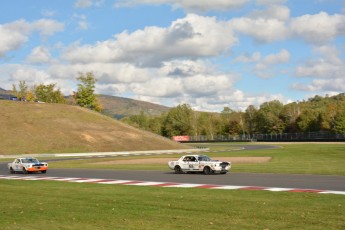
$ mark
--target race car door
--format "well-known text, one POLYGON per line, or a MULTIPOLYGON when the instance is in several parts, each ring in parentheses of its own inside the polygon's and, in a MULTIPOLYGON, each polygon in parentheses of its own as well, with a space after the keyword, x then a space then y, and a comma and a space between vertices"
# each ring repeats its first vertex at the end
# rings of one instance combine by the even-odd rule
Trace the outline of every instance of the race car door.
POLYGON ((191 170, 195 171, 199 169, 199 163, 197 159, 193 156, 191 156, 189 163, 189 170, 191 170))
POLYGON ((21 160, 20 159, 16 159, 14 163, 13 169, 16 171, 20 171, 22 168, 21 160))
POLYGON ((188 170, 189 168, 189 166, 190 156, 185 156, 181 163, 180 164, 180 168, 181 166, 182 170, 188 170))

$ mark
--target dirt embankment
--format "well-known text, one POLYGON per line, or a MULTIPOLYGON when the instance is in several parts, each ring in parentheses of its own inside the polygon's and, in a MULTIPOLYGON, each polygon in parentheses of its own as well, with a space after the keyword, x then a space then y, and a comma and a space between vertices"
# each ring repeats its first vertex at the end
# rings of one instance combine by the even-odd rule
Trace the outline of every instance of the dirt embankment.
MULTIPOLYGON (((109 165, 110 164, 118 165, 125 164, 165 164, 169 161, 173 161, 178 159, 176 158, 147 158, 145 159, 138 159, 118 160, 101 162, 93 163, 94 164, 104 165, 105 164, 109 165)), ((225 161, 229 161, 234 164, 243 164, 260 163, 264 163, 268 162, 273 158, 269 157, 227 157, 217 158, 217 157, 212 159, 216 160, 225 161)))

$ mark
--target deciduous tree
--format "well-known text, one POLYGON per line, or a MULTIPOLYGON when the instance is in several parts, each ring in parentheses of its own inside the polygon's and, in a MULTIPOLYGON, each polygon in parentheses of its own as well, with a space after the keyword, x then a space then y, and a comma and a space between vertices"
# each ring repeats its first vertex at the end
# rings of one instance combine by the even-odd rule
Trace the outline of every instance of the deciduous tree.
POLYGON ((60 90, 61 89, 55 89, 56 85, 57 84, 49 84, 47 85, 41 84, 35 87, 34 86, 34 91, 36 98, 36 100, 49 103, 65 103, 66 100, 60 90))
POLYGON ((77 92, 74 93, 74 97, 77 105, 94 110, 100 112, 102 109, 102 107, 98 101, 97 97, 94 92, 95 86, 95 84, 97 81, 95 77, 92 72, 87 72, 86 75, 80 73, 78 78, 76 79, 82 83, 78 83, 78 88, 77 92))

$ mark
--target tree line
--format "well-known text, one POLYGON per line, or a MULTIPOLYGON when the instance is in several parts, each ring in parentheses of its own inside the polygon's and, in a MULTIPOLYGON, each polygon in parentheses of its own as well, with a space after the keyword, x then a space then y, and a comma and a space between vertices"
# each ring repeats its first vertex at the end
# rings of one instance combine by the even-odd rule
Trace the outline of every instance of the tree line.
POLYGON ((324 131, 345 134, 345 94, 343 93, 332 97, 326 96, 327 97, 316 96, 305 101, 289 103, 285 105, 281 102, 277 100, 266 102, 257 107, 250 105, 244 112, 233 110, 226 106, 221 113, 199 112, 192 109, 190 105, 186 104, 179 105, 173 108, 168 112, 158 116, 146 115, 143 111, 138 115, 123 118, 122 121, 133 126, 167 137, 183 135, 196 136, 205 135, 211 138, 218 135, 227 135, 231 136, 261 134, 299 133, 324 131))
MULTIPOLYGON (((215 113, 194 111, 189 104, 182 104, 172 108, 168 112, 158 116, 148 115, 142 112, 138 115, 133 115, 122 119, 122 121, 130 125, 167 137, 185 135, 194 136, 205 135, 211 138, 220 135, 238 136, 239 135, 295 133, 315 132, 322 131, 345 134, 345 94, 343 93, 330 97, 316 96, 305 101, 289 103, 285 105, 281 102, 277 100, 266 102, 257 107, 251 105, 244 111, 236 111, 226 106, 220 113, 215 113)), ((38 101, 50 103, 70 103, 101 112, 102 108, 94 92, 96 79, 92 72, 84 74, 80 73, 76 79, 79 82, 77 91, 70 97, 64 97, 59 88, 56 88, 56 84, 40 84, 29 87, 25 81, 20 81, 18 85, 13 84, 13 93, 19 100, 34 101, 38 101)))
POLYGON ((102 111, 102 107, 97 98, 94 92, 95 84, 97 80, 91 71, 85 74, 79 73, 79 76, 75 79, 79 82, 77 91, 73 93, 72 97, 65 97, 59 88, 56 88, 56 83, 34 85, 30 87, 25 81, 19 81, 18 86, 14 84, 12 86, 12 93, 21 101, 52 103, 65 103, 74 104, 100 112, 102 111))

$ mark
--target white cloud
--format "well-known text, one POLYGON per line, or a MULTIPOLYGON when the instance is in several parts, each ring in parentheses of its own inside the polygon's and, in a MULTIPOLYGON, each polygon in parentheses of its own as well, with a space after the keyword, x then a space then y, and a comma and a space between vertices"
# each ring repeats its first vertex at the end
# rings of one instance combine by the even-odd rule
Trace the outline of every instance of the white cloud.
POLYGON ((181 79, 174 79, 167 77, 163 77, 156 79, 152 79, 144 83, 139 83, 141 84, 135 83, 130 85, 131 89, 133 93, 145 96, 158 97, 177 97, 183 94, 183 85, 181 79))
POLYGON ((50 62, 52 58, 50 53, 48 49, 45 47, 39 46, 34 48, 27 58, 27 60, 29 63, 38 64, 48 63, 50 62))
POLYGON ((32 30, 38 31, 41 35, 46 36, 50 36, 56 33, 56 32, 60 32, 64 30, 64 25, 61 23, 53 20, 47 19, 41 19, 37 21, 36 21, 31 24, 32 28, 32 30))
POLYGON ((256 3, 259 5, 276 5, 283 4, 287 2, 287 0, 256 0, 256 3))
POLYGON ((0 57, 5 55, 8 52, 20 48, 23 44, 29 40, 29 37, 32 32, 37 31, 44 36, 50 36, 59 31, 61 31, 65 28, 63 24, 52 20, 45 19, 41 19, 30 23, 24 20, 18 20, 11 23, 4 24, 0 25, 0 57))
POLYGON ((27 24, 23 21, 19 21, 9 24, 0 25, 0 57, 5 55, 9 51, 17 49, 24 43, 28 40, 27 33, 29 32, 22 30, 19 28, 14 29, 17 25, 21 27, 24 27, 19 24, 27 24))
POLYGON ((98 42, 94 45, 89 45, 79 46, 79 44, 75 44, 70 47, 62 54, 62 58, 70 62, 75 63, 106 62, 129 62, 141 66, 159 66, 162 62, 178 58, 190 58, 209 57, 216 56, 224 52, 237 42, 233 35, 231 30, 226 23, 217 21, 215 17, 204 17, 193 14, 189 14, 185 18, 174 21, 169 28, 151 27, 147 27, 143 30, 137 30, 130 34, 125 31, 117 35, 114 39, 98 42))
POLYGON ((188 12, 202 12, 215 10, 220 11, 229 10, 239 8, 243 6, 251 0, 211 0, 213 1, 205 0, 119 0, 113 5, 116 7, 129 7, 141 4, 154 4, 158 5, 165 4, 171 4, 175 8, 181 8, 188 12))
POLYGON ((77 20, 78 20, 78 28, 82 30, 87 30, 88 28, 88 23, 87 18, 84 14, 78 15, 80 14, 74 14, 73 17, 74 18, 77 20))
POLYGON ((93 3, 92 4, 92 0, 79 0, 75 2, 74 6, 77 8, 84 8, 91 7, 93 3))
POLYGON ((50 75, 46 72, 27 65, 17 65, 15 70, 10 74, 11 80, 13 80, 13 82, 18 82, 22 80, 23 80, 30 84, 38 83, 43 83, 50 82, 50 75))
POLYGON ((278 71, 278 67, 276 65, 287 63, 290 59, 290 54, 287 50, 283 49, 279 53, 275 54, 272 54, 268 55, 258 62, 257 63, 254 69, 255 74, 260 77, 263 78, 267 78, 274 77, 280 74, 285 71, 278 71))
POLYGON ((302 91, 319 92, 325 92, 328 94, 337 94, 345 91, 345 79, 339 78, 335 79, 330 80, 332 81, 325 79, 317 79, 306 85, 307 84, 296 83, 292 85, 292 88, 298 90, 302 91))
POLYGON ((261 60, 261 53, 259 52, 255 52, 251 55, 247 55, 249 54, 243 55, 241 55, 236 58, 235 61, 240 62, 248 63, 255 62, 259 62, 257 61, 261 60))
POLYGON ((105 0, 78 0, 74 3, 74 7, 79 8, 88 8, 93 6, 97 6, 98 7, 102 5, 104 1, 105 0))
POLYGON ((290 16, 290 10, 288 7, 281 5, 273 5, 263 10, 258 10, 254 11, 248 15, 249 18, 254 19, 276 19, 281 21, 285 21, 289 20, 290 16))
POLYGON ((268 15, 258 17, 259 13, 254 16, 250 17, 244 17, 232 19, 229 23, 233 29, 239 32, 252 37, 259 43, 267 43, 286 39, 289 35, 289 32, 286 26, 286 22, 282 19, 288 16, 277 17, 279 18, 268 17, 268 15))
POLYGON ((314 52, 316 57, 308 61, 303 65, 296 67, 296 77, 304 77, 313 78, 312 82, 307 85, 300 83, 296 83, 292 85, 292 88, 299 90, 308 91, 321 91, 325 92, 330 91, 345 92, 345 61, 340 58, 340 53, 335 46, 322 46, 314 48, 314 52))
POLYGON ((344 63, 341 65, 336 64, 328 61, 329 60, 320 59, 322 60, 315 60, 309 61, 306 65, 297 67, 296 70, 296 75, 299 76, 303 77, 324 78, 332 79, 335 78, 339 78, 345 76, 345 70, 344 63))
POLYGON ((277 64, 284 63, 288 62, 290 58, 290 53, 286 50, 284 49, 279 52, 280 53, 274 54, 270 54, 263 58, 262 63, 262 64, 267 66, 268 65, 273 65, 277 64))
POLYGON ((262 56, 260 52, 256 52, 251 55, 243 55, 236 58, 236 61, 240 62, 249 63, 255 63, 255 67, 253 68, 253 72, 258 76, 262 78, 268 78, 273 77, 280 73, 277 69, 278 69, 277 65, 282 64, 289 62, 290 58, 290 54, 287 50, 283 49, 278 53, 274 54, 270 54, 266 56, 262 56))
POLYGON ((337 36, 341 35, 345 35, 345 15, 341 15, 337 14, 331 15, 325 12, 320 12, 319 14, 311 15, 307 14, 300 17, 295 18, 291 20, 290 27, 293 34, 302 38, 306 41, 313 44, 323 44, 328 42, 332 40, 337 36))
POLYGON ((310 60, 303 66, 298 66, 296 69, 296 76, 300 77, 325 78, 330 79, 340 78, 344 78, 345 74, 345 61, 339 57, 340 54, 336 47, 330 46, 323 46, 314 48, 314 51, 317 57, 310 60))

